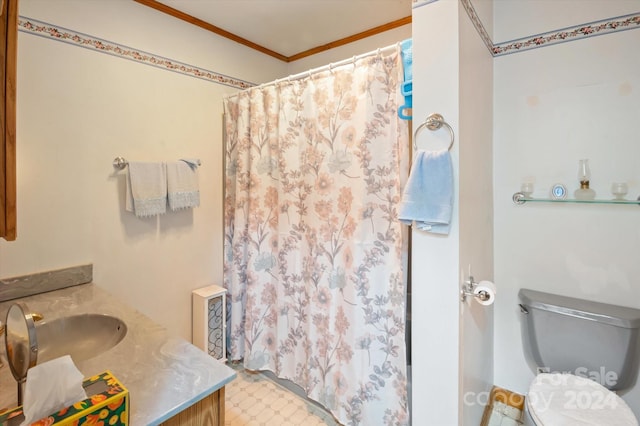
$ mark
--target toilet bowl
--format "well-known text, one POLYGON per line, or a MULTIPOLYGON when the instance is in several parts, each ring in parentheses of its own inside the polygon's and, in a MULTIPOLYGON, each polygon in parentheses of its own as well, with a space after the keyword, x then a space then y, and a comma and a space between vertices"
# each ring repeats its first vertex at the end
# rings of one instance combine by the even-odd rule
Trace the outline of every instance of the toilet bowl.
POLYGON ((612 391, 593 380, 571 374, 551 373, 541 373, 532 381, 526 400, 526 408, 533 425, 540 426, 567 426, 586 425, 619 426, 638 426, 638 421, 625 401, 612 391))
POLYGON ((524 289, 519 292, 524 353, 532 370, 539 372, 531 384, 526 399, 526 409, 531 425, 544 426, 576 426, 580 425, 623 426, 638 426, 638 420, 624 400, 614 392, 623 391, 634 386, 638 375, 638 364, 640 357, 640 310, 524 289))

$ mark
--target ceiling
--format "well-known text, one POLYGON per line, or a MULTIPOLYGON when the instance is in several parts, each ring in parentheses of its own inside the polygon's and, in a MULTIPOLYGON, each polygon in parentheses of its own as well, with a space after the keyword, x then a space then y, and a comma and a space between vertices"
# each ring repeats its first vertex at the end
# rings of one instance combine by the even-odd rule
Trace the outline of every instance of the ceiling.
MULTIPOLYGON (((428 0, 372 0, 134 0, 141 3, 219 34, 287 62, 292 61, 397 27, 411 23, 412 7, 431 2, 428 0)), ((640 12, 640 0, 471 0, 481 21, 488 31, 494 44, 600 20, 640 12)))
POLYGON ((396 26, 409 23, 412 11, 412 0, 163 0, 151 1, 147 0, 140 3, 155 7, 152 3, 159 3, 186 14, 254 43, 287 58, 294 57, 298 54, 382 26, 408 17, 409 21, 399 22, 396 26))

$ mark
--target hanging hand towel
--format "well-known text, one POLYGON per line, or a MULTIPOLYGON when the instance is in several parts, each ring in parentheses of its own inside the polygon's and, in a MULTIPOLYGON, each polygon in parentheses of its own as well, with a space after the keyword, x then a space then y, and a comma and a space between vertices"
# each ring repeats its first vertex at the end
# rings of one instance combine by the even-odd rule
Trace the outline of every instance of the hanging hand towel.
POLYGON ((144 217, 162 214, 166 213, 167 195, 167 181, 166 168, 164 163, 129 162, 128 166, 127 181, 126 210, 134 212, 137 217, 144 217))
POLYGON ((187 208, 198 207, 200 203, 199 185, 198 181, 197 166, 200 162, 195 159, 181 159, 180 161, 167 163, 167 180, 169 205, 172 211, 187 208))
POLYGON ((401 222, 410 225, 414 221, 418 229, 438 234, 448 234, 449 232, 453 201, 453 172, 450 154, 448 150, 438 151, 429 151, 419 150, 416 155, 403 195, 399 217, 401 222))

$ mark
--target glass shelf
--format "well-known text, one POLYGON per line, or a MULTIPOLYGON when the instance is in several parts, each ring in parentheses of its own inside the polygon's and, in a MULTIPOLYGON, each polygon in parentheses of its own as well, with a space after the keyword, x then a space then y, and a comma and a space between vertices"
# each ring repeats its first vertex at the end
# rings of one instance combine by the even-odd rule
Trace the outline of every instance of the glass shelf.
POLYGON ((640 205, 640 197, 636 200, 603 199, 583 200, 569 198, 563 199, 535 198, 525 196, 522 192, 515 192, 512 198, 514 203, 520 205, 529 202, 563 203, 573 203, 596 204, 617 204, 640 205))

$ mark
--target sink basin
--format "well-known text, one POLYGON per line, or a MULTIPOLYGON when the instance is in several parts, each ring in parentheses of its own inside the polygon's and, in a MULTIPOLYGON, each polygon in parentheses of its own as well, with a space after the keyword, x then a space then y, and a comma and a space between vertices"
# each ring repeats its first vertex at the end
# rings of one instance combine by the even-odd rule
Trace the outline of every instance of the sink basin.
POLYGON ((127 332, 126 324, 121 320, 112 316, 100 314, 80 314, 60 318, 49 321, 45 320, 36 324, 36 336, 38 345, 37 364, 69 354, 75 363, 92 358, 105 352, 117 345, 125 336, 127 332))

